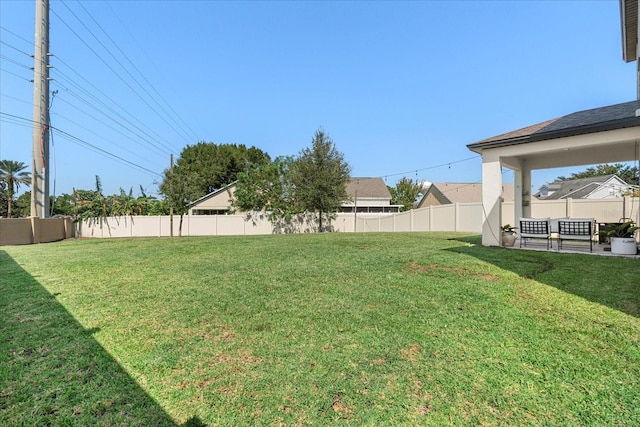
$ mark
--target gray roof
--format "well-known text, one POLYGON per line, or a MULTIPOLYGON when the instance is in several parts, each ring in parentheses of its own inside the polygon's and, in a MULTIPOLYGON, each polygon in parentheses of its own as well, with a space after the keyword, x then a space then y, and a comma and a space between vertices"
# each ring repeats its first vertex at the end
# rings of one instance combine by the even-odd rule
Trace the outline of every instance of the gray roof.
POLYGON ((466 146, 471 150, 479 153, 484 149, 525 143, 611 130, 640 126, 640 117, 636 117, 636 110, 640 109, 640 101, 632 101, 624 103, 581 111, 496 136, 473 143, 466 146))
POLYGON ((353 177, 348 180, 346 189, 347 193, 351 198, 355 197, 357 190, 357 196, 362 197, 381 198, 391 200, 391 195, 383 179, 379 177, 375 178, 365 177, 353 177))
MULTIPOLYGON (((457 183, 445 182, 443 183, 434 183, 430 185, 428 189, 420 200, 417 205, 418 208, 423 207, 430 194, 434 198, 441 204, 466 203, 471 203, 482 202, 482 183, 457 183)), ((503 183, 503 197, 504 201, 514 201, 514 184, 510 183, 503 183)))
POLYGON ((555 188, 559 188, 548 196, 543 198, 545 200, 557 200, 569 197, 573 199, 578 199, 583 198, 591 193, 616 175, 613 174, 607 175, 563 181, 556 181, 546 186, 551 189, 555 188))

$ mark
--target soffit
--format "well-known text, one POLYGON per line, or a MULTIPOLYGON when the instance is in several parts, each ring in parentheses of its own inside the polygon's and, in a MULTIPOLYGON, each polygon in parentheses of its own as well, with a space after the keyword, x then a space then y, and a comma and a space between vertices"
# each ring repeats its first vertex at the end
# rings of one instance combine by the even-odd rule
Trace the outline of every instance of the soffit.
POLYGON ((638 0, 620 0, 621 18, 622 41, 623 59, 627 62, 631 62, 637 59, 638 24, 638 0))

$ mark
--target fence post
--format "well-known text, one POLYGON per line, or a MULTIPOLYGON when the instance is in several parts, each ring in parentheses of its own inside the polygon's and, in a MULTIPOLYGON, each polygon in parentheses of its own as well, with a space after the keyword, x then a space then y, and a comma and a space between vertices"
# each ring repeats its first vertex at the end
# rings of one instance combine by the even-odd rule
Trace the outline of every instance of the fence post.
POLYGON ((459 204, 457 201, 454 206, 454 231, 457 232, 459 228, 459 204))
POLYGON ((429 213, 428 230, 426 231, 432 231, 433 229, 433 213, 434 207, 435 206, 431 205, 429 207, 429 213))
POLYGON ((410 231, 413 232, 414 230, 414 208, 410 209, 410 231))

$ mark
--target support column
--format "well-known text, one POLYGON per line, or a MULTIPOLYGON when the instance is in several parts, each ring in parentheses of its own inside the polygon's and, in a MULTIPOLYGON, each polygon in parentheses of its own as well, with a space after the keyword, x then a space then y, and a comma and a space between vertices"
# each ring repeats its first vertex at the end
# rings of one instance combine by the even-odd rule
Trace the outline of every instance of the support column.
POLYGON ((519 225, 519 219, 523 217, 528 217, 531 215, 525 215, 524 211, 524 199, 525 201, 524 190, 526 188, 523 183, 524 179, 523 176, 523 172, 520 168, 514 171, 514 224, 517 228, 519 225))
POLYGON ((487 154, 483 154, 482 174, 483 190, 483 209, 482 244, 485 246, 501 246, 501 228, 502 214, 501 209, 502 181, 501 164, 499 158, 491 159, 487 154))
POLYGON ((531 169, 525 166, 522 170, 522 198, 523 196, 522 205, 522 212, 524 217, 532 217, 532 209, 531 205, 532 199, 532 190, 531 169))

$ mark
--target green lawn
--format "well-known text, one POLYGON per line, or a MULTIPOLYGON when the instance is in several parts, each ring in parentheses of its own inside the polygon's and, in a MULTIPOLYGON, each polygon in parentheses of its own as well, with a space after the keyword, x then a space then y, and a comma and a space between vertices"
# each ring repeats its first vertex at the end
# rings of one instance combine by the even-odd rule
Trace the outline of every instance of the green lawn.
POLYGON ((142 425, 391 425, 638 425, 640 421, 640 264, 637 260, 480 247, 478 237, 448 233, 376 234, 331 234, 164 239, 80 240, 0 249, 0 425, 142 425))

